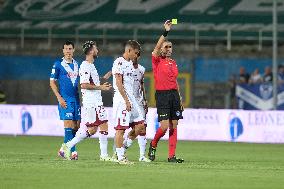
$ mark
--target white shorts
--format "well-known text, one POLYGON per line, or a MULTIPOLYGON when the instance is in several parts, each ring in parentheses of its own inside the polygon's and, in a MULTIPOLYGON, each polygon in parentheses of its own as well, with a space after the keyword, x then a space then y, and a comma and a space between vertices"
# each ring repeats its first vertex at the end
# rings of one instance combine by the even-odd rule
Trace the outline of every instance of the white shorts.
POLYGON ((134 98, 129 98, 131 106, 131 110, 129 113, 126 109, 126 105, 124 100, 120 101, 114 100, 113 107, 113 113, 115 121, 115 129, 118 130, 124 130, 128 128, 132 125, 136 125, 142 123, 144 123, 144 115, 145 115, 144 111, 142 111, 136 100, 131 100, 134 98))
POLYGON ((82 122, 88 127, 98 126, 104 123, 108 122, 107 117, 107 113, 104 107, 105 106, 97 106, 87 105, 82 107, 82 122))

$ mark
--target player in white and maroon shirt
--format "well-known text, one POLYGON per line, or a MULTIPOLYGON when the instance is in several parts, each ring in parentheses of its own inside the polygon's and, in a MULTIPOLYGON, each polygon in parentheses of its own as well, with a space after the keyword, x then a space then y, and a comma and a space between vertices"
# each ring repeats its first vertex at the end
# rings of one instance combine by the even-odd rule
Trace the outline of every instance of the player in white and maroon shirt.
POLYGON ((134 127, 134 132, 133 136, 136 138, 143 130, 144 126, 144 122, 143 113, 139 107, 139 105, 134 95, 134 68, 132 60, 136 59, 140 51, 140 45, 137 41, 133 40, 129 40, 126 44, 124 53, 122 57, 117 58, 114 62, 112 69, 113 79, 114 94, 113 101, 113 113, 116 123, 115 129, 116 129, 115 139, 116 151, 119 163, 124 164, 133 164, 127 160, 125 156, 125 149, 123 145, 123 137, 125 130, 130 127, 134 127))
POLYGON ((93 135, 97 132, 99 126, 99 140, 101 153, 100 156, 100 160, 105 161, 113 161, 113 159, 108 156, 107 149, 108 122, 106 112, 104 108, 101 94, 101 90, 109 90, 112 86, 107 82, 101 85, 100 84, 99 76, 95 66, 94 61, 98 54, 98 50, 94 41, 87 41, 83 46, 83 50, 86 56, 86 60, 82 62, 79 71, 81 88, 82 96, 82 105, 83 103, 82 112, 82 121, 86 126, 86 128, 82 128, 77 132, 75 137, 70 141, 61 145, 63 149, 67 159, 70 159, 70 150, 74 145, 87 138, 93 135))
MULTIPOLYGON (((145 69, 142 65, 138 64, 138 60, 140 57, 140 53, 139 53, 136 59, 133 60, 134 72, 133 76, 134 78, 133 89, 134 95, 139 106, 139 108, 142 113, 144 120, 144 125, 143 129, 138 136, 138 141, 140 152, 140 154, 139 161, 146 162, 150 162, 152 161, 145 157, 145 153, 147 141, 146 136, 146 127, 147 125, 146 120, 146 116, 148 109, 144 84, 144 77, 145 69)), ((132 129, 128 134, 127 138, 124 141, 124 146, 126 149, 130 147, 131 146, 134 139, 136 138, 135 133, 135 129, 132 129)))

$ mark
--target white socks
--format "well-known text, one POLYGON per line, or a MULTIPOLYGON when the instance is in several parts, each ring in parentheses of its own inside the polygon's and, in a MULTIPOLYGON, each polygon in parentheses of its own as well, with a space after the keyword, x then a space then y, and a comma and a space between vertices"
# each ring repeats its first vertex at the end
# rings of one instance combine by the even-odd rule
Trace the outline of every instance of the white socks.
POLYGON ((103 157, 107 157, 108 155, 107 150, 108 144, 107 135, 106 135, 99 133, 99 139, 100 147, 101 155, 99 156, 103 157))
POLYGON ((115 138, 113 141, 113 154, 116 154, 116 149, 115 138))
POLYGON ((138 142, 140 150, 140 157, 144 157, 145 155, 146 146, 147 142, 146 136, 140 136, 139 134, 138 138, 138 142))
POLYGON ((116 151, 119 162, 120 161, 125 158, 124 153, 125 155, 125 148, 123 147, 119 148, 116 148, 116 151))
POLYGON ((130 147, 132 145, 133 141, 132 139, 126 138, 123 143, 123 144, 126 149, 130 147))
MULTIPOLYGON (((75 137, 70 141, 66 143, 67 147, 70 148, 71 148, 81 141, 88 137, 88 135, 87 130, 85 130, 81 129, 83 130, 78 130, 75 137)), ((108 143, 107 139, 107 135, 106 135, 99 133, 99 139, 101 155, 99 156, 103 157, 107 157, 108 156, 107 149, 108 143)))
MULTIPOLYGON (((138 142, 140 151, 140 157, 144 157, 145 155, 146 146, 147 142, 146 136, 140 136, 139 134, 138 138, 138 142)), ((132 145, 133 141, 132 139, 126 138, 123 143, 123 144, 125 148, 126 149, 130 147, 132 145)))
POLYGON ((81 141, 88 137, 87 130, 80 129, 76 132, 76 136, 70 141, 66 143, 66 146, 69 148, 71 148, 81 141))

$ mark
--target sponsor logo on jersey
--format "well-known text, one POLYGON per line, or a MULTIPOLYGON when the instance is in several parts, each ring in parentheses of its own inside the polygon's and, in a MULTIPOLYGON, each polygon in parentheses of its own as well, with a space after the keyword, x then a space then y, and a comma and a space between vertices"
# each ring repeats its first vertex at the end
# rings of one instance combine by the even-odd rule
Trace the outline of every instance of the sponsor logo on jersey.
POLYGON ((71 78, 77 78, 78 74, 79 73, 69 72, 68 73, 68 77, 71 78))

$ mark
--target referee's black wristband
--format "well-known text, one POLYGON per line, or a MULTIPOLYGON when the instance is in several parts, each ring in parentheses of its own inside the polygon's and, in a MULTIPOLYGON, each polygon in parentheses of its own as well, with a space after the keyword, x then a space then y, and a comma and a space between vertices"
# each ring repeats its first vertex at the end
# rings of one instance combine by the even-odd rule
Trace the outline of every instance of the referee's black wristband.
POLYGON ((162 34, 165 38, 167 36, 169 31, 164 30, 164 33, 162 34))

